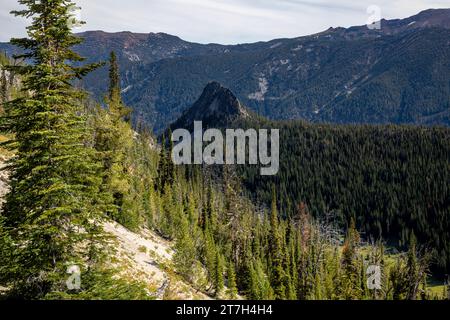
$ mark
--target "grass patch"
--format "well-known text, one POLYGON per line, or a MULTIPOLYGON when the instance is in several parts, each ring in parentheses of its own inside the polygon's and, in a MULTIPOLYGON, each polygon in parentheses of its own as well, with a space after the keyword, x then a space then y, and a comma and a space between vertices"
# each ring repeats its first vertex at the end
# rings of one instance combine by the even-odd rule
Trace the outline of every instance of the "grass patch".
POLYGON ((143 253, 147 253, 147 248, 144 246, 140 246, 138 249, 139 252, 143 253))

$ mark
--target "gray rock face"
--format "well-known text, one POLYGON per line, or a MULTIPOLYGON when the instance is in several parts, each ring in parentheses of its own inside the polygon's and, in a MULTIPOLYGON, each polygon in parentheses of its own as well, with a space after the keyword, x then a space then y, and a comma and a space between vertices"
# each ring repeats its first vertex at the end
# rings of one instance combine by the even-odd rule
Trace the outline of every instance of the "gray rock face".
POLYGON ((249 112, 229 89, 216 82, 210 82, 205 88, 199 99, 172 125, 172 129, 179 128, 183 128, 191 130, 195 121, 203 121, 203 128, 221 128, 238 120, 249 119, 251 116, 249 112))

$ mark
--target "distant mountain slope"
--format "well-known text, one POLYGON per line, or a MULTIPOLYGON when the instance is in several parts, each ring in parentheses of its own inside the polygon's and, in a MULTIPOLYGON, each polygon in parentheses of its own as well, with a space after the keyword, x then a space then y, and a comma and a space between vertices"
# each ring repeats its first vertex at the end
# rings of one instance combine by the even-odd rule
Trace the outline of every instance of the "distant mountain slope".
POLYGON ((430 29, 409 33, 372 39, 345 40, 339 39, 301 39, 283 44, 276 48, 256 51, 233 53, 217 56, 186 57, 161 61, 144 66, 133 73, 140 81, 133 82, 132 87, 125 95, 126 99, 142 117, 157 126, 173 121, 198 97, 205 84, 213 80, 219 81, 231 89, 244 104, 258 113, 273 119, 304 119, 312 121, 326 121, 336 123, 399 123, 450 124, 449 111, 450 89, 450 53, 448 49, 450 30, 430 29))
MULTIPOLYGON (((159 130, 176 120, 200 95, 205 85, 211 81, 218 81, 230 88, 243 103, 256 112, 274 119, 305 119, 310 121, 340 123, 385 123, 450 124, 450 9, 435 9, 424 11, 407 19, 381 20, 381 30, 369 30, 365 25, 348 28, 333 28, 311 36, 232 46, 188 43, 177 37, 165 34, 135 34, 127 32, 113 34, 97 31, 80 34, 86 41, 76 49, 90 61, 105 60, 111 50, 117 51, 122 72, 124 97, 127 103, 134 108, 136 118, 142 119, 159 130)), ((101 97, 106 88, 106 67, 88 76, 85 86, 97 96, 101 97)), ((0 50, 14 51, 8 44, 0 44, 0 50)))
POLYGON ((273 119, 304 119, 315 122, 348 123, 379 123, 450 124, 450 60, 450 53, 448 49, 450 41, 450 10, 428 10, 416 16, 402 20, 382 21, 382 30, 369 30, 366 26, 360 27, 331 29, 313 36, 272 41, 269 46, 260 44, 254 49, 228 52, 222 54, 166 59, 141 66, 132 73, 138 81, 130 81, 131 89, 125 93, 126 100, 135 107, 137 114, 158 129, 173 121, 194 102, 208 81, 218 81, 230 88, 243 103, 256 112, 273 119))
POLYGON ((449 9, 428 9, 408 18, 402 19, 397 19, 389 20, 383 19, 380 21, 381 29, 375 29, 371 30, 366 27, 368 26, 356 26, 345 29, 345 28, 330 29, 324 34, 338 33, 343 37, 347 39, 366 37, 371 38, 386 35, 395 35, 400 33, 419 30, 436 27, 450 29, 450 16, 449 9))
MULTIPOLYGON (((88 31, 77 34, 85 40, 81 45, 75 47, 75 50, 89 62, 93 62, 106 61, 109 57, 111 51, 115 51, 121 68, 124 81, 133 81, 133 75, 129 73, 133 67, 158 61, 163 59, 167 59, 187 56, 210 55, 219 54, 233 50, 235 51, 248 50, 253 47, 244 45, 238 46, 225 46, 217 44, 212 44, 206 45, 187 42, 175 36, 163 33, 151 33, 147 34, 126 32, 110 33, 99 31, 88 31)), ((92 92, 100 96, 106 90, 107 80, 107 68, 103 67, 88 76, 85 85, 92 92)), ((10 56, 20 52, 19 48, 14 47, 7 43, 0 43, 0 51, 5 52, 10 56)))

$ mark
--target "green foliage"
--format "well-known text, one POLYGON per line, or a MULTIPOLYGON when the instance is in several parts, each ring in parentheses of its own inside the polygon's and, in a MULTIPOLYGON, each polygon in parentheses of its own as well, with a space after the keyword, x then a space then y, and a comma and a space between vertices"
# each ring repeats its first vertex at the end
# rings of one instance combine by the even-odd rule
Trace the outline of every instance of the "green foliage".
POLYGON ((423 239, 436 226, 424 227, 427 215, 440 218, 441 228, 445 223, 448 169, 447 129, 344 127, 283 125, 282 170, 278 177, 266 180, 254 176, 252 170, 244 171, 246 187, 259 191, 257 196, 271 206, 270 211, 247 198, 241 184, 241 173, 233 167, 225 166, 221 175, 211 167, 175 167, 171 159, 172 143, 164 140, 159 154, 152 147, 153 140, 148 130, 139 127, 136 133, 128 122, 129 111, 122 101, 117 58, 113 52, 110 58, 109 89, 105 107, 90 107, 83 94, 71 86, 72 81, 90 71, 93 66, 75 67, 70 62, 82 60, 69 49, 80 41, 68 29, 70 1, 59 0, 42 2, 21 0, 29 8, 16 14, 34 17, 29 30, 30 39, 13 40, 29 52, 22 56, 35 63, 8 68, 24 79, 23 96, 7 103, 1 124, 3 129, 15 137, 7 145, 16 155, 8 165, 12 172, 11 191, 0 216, 0 260, 0 283, 8 285, 10 297, 50 299, 149 299, 149 293, 141 283, 117 278, 117 270, 105 271, 102 267, 100 250, 108 252, 98 223, 105 214, 131 229, 139 229, 144 222, 167 239, 175 241, 174 267, 184 280, 212 296, 237 298, 238 294, 253 299, 426 299, 429 256, 421 254, 413 240, 408 253, 400 256, 395 266, 387 266, 382 244, 366 257, 362 252, 357 225, 363 225, 365 232, 391 235, 397 231, 404 245, 412 228, 423 239), (372 293, 366 287, 365 267, 368 262, 378 263, 384 267, 383 291, 372 293), (82 265, 82 289, 68 292, 65 284, 67 263, 82 265), (339 229, 331 223, 351 221, 343 247, 341 247, 339 229), (407 202, 412 212, 411 220, 399 206, 407 202), (319 219, 331 210, 336 213, 324 223, 319 219), (390 223, 387 231, 381 224, 384 218, 390 223), (427 168, 428 175, 419 170, 420 166, 427 168))
POLYGON ((116 278, 114 270, 101 270, 99 271, 91 272, 84 274, 81 279, 82 286, 80 290, 68 291, 56 291, 48 294, 43 298, 46 300, 153 300, 144 284, 138 282, 130 279, 126 280, 116 278))
POLYGON ((257 261, 253 263, 250 269, 250 277, 249 298, 256 300, 270 300, 274 298, 274 295, 272 287, 267 275, 264 271, 261 261, 257 261))
POLYGON ((219 254, 221 253, 217 253, 216 258, 216 266, 214 284, 216 297, 220 297, 224 288, 224 270, 225 272, 223 257, 219 254))
POLYGON ((235 268, 233 262, 230 262, 228 266, 227 273, 227 280, 228 294, 231 299, 236 299, 237 297, 238 291, 236 281, 236 277, 235 268))
POLYGON ((171 153, 173 148, 173 143, 171 137, 172 135, 170 129, 168 134, 169 140, 169 145, 167 145, 165 135, 163 135, 162 140, 162 148, 160 152, 158 167, 158 177, 156 185, 156 190, 163 191, 167 185, 172 185, 174 181, 175 174, 175 170, 173 162, 171 153))
POLYGON ((2 209, 6 229, 14 245, 8 260, 7 277, 14 290, 29 298, 42 297, 59 285, 65 276, 66 263, 92 264, 96 261, 95 246, 101 240, 96 222, 102 213, 98 204, 100 180, 98 176, 99 167, 95 159, 95 152, 88 145, 91 132, 87 126, 86 115, 81 102, 85 94, 73 88, 70 83, 93 69, 93 65, 74 67, 70 62, 83 60, 70 49, 82 40, 71 34, 68 24, 70 2, 61 0, 38 3, 31 0, 20 0, 25 10, 13 12, 19 16, 32 18, 32 24, 27 28, 29 39, 12 39, 12 43, 26 50, 22 57, 32 60, 33 64, 8 66, 8 70, 23 78, 22 96, 5 104, 5 114, 1 120, 2 130, 13 135, 13 139, 5 144, 8 149, 15 152, 15 156, 10 160, 8 168, 11 172, 10 192, 2 209))
POLYGON ((173 259, 174 264, 176 269, 183 277, 189 281, 192 281, 194 275, 192 273, 195 264, 197 259, 197 254, 194 240, 191 233, 189 223, 186 217, 182 217, 179 230, 176 232, 178 233, 175 246, 175 253, 173 259))
POLYGON ((270 250, 270 254, 269 258, 271 263, 270 270, 271 268, 271 282, 274 289, 275 297, 278 299, 283 299, 286 297, 285 292, 286 288, 283 280, 285 276, 283 265, 283 250, 281 241, 280 230, 278 224, 278 213, 277 209, 275 188, 273 187, 272 193, 273 193, 272 203, 272 207, 270 219, 271 229, 270 250))
POLYGON ((121 97, 120 74, 119 67, 116 55, 114 51, 110 55, 109 66, 109 89, 107 101, 109 105, 109 110, 112 116, 116 117, 116 120, 121 119, 127 122, 130 120, 131 109, 126 107, 123 102, 121 97))
MULTIPOLYGON (((382 245, 362 247, 355 223, 350 222, 343 246, 339 244, 341 236, 335 226, 315 221, 307 205, 303 203, 289 219, 279 218, 287 215, 279 212, 274 191, 271 211, 258 212, 257 207, 242 195, 239 181, 234 168, 224 167, 221 184, 212 182, 209 168, 180 167, 171 187, 166 185, 164 193, 154 193, 161 209, 155 211, 155 228, 162 234, 175 238, 175 267, 184 279, 212 296, 236 298, 238 294, 251 299, 388 299, 393 299, 395 290, 406 290, 399 297, 406 300, 408 287, 416 281, 408 276, 406 259, 398 273, 396 264, 388 265, 383 262, 386 258, 382 245), (375 292, 367 288, 366 266, 370 263, 381 266, 383 271, 382 289, 375 292), (198 282, 203 267, 207 283, 198 282), (202 175, 198 175, 196 170, 201 170, 202 175)), ((420 260, 421 270, 426 270, 429 260, 420 260)))
POLYGON ((121 91, 120 80, 120 74, 116 55, 114 51, 112 51, 110 55, 109 79, 110 83, 109 84, 109 100, 112 101, 116 101, 121 100, 120 91, 121 91))
POLYGON ((358 254, 357 252, 360 241, 360 235, 356 229, 354 220, 352 219, 350 226, 347 232, 347 235, 342 252, 342 262, 341 264, 344 270, 343 275, 341 282, 341 289, 344 296, 346 300, 356 300, 360 298, 362 294, 361 289, 360 282, 358 278, 364 274, 364 270, 360 269, 360 265, 358 259, 358 254))
POLYGON ((285 216, 292 216, 296 204, 305 202, 314 217, 322 220, 330 213, 341 228, 345 228, 348 222, 354 217, 356 226, 369 238, 388 240, 402 250, 407 247, 411 233, 415 233, 419 244, 428 245, 433 250, 436 264, 444 271, 450 263, 450 249, 448 236, 450 204, 450 169, 448 162, 450 151, 450 129, 440 128, 388 126, 347 126, 313 125, 295 122, 285 123, 263 122, 261 126, 272 128, 280 128, 280 173, 274 177, 261 177, 258 168, 242 167, 241 172, 246 188, 251 191, 255 198, 269 205, 272 200, 271 188, 274 183, 278 192, 277 202, 285 216))
POLYGON ((0 259, 3 263, 0 264, 0 283, 6 283, 8 279, 8 275, 9 271, 8 272, 9 263, 4 263, 10 260, 10 256, 13 247, 9 233, 5 227, 4 223, 4 219, 0 214, 0 259))
POLYGON ((120 82, 117 63, 114 52, 112 53, 110 63, 110 83, 109 96, 106 101, 107 103, 107 108, 97 107, 94 111, 92 122, 92 126, 94 131, 94 146, 97 151, 102 162, 102 190, 110 197, 104 200, 105 209, 109 216, 123 225, 131 229, 137 229, 140 221, 138 212, 140 208, 137 205, 136 192, 140 192, 136 179, 137 164, 134 152, 137 143, 134 138, 134 133, 130 125, 124 119, 127 115, 129 110, 123 104, 120 94, 120 82))

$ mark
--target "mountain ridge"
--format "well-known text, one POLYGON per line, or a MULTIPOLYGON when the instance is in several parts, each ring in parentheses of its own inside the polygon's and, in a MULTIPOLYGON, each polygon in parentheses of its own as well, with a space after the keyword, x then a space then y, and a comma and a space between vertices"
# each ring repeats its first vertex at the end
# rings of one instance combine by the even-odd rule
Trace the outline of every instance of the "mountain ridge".
MULTIPOLYGON (((348 123, 450 125, 450 101, 449 72, 441 72, 450 69, 450 54, 447 49, 450 42, 450 9, 429 9, 408 18, 381 21, 381 30, 371 30, 364 26, 345 28, 332 28, 313 35, 236 45, 204 44, 192 43, 164 33, 144 33, 91 31, 80 34, 86 41, 75 49, 90 62, 105 61, 111 51, 116 51, 121 68, 123 93, 125 102, 134 109, 135 121, 142 121, 153 126, 156 131, 162 130, 175 120, 196 101, 207 83, 217 81, 230 88, 241 102, 255 112, 272 119, 301 119, 313 122, 348 123), (413 70, 414 64, 421 66, 421 70, 413 70), (414 63, 405 63, 408 59, 414 63)), ((101 100, 106 90, 107 68, 102 68, 85 79, 84 86, 97 98, 101 100)), ((8 44, 0 44, 0 50, 5 50, 10 54, 15 52, 8 44)))

